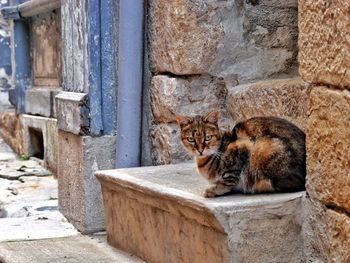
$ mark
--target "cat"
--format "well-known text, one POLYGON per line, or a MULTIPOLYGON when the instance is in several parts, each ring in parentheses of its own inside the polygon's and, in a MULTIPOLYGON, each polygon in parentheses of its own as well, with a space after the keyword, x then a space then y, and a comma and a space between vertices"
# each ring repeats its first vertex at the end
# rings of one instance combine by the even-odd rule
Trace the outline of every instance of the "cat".
POLYGON ((305 135, 303 131, 287 120, 275 117, 255 117, 236 124, 231 132, 220 132, 218 124, 220 112, 215 111, 202 116, 191 116, 174 115, 180 128, 181 141, 185 149, 191 154, 195 156, 198 172, 208 180, 212 185, 204 191, 204 197, 212 197, 224 195, 230 193, 240 193, 249 194, 279 192, 292 192, 305 190, 306 164, 305 135))

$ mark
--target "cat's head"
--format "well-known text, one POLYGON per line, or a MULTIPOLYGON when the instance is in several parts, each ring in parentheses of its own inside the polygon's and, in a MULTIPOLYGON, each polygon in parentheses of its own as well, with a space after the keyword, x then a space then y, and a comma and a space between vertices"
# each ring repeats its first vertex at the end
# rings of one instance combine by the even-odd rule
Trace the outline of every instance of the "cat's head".
POLYGON ((198 157, 202 157, 211 155, 217 150, 220 145, 220 141, 221 137, 219 128, 218 123, 220 113, 216 111, 207 114, 203 116, 194 116, 196 117, 176 115, 176 120, 180 127, 181 132, 180 133, 182 143, 186 150, 192 154, 198 157))

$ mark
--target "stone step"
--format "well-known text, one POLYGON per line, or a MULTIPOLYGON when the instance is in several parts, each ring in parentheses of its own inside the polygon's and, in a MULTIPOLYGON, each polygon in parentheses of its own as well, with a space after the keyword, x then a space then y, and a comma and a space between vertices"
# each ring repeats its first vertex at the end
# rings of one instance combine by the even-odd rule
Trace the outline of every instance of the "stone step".
POLYGON ((274 116, 284 118, 292 122, 305 131, 308 117, 309 101, 309 97, 311 89, 310 85, 299 78, 292 78, 288 79, 274 79, 248 84, 244 84, 232 87, 228 90, 227 102, 227 110, 234 122, 238 122, 244 120, 257 116, 274 116))
POLYGON ((110 247, 105 240, 105 236, 89 236, 77 235, 75 236, 62 238, 48 239, 30 241, 10 242, 0 243, 0 263, 46 263, 50 262, 61 263, 110 263, 114 262, 121 263, 144 263, 142 260, 123 252, 110 247))
POLYGON ((136 255, 150 263, 172 262, 191 263, 214 262, 244 262, 257 263, 263 262, 278 263, 302 262, 301 213, 301 201, 303 192, 283 194, 233 195, 208 199, 201 196, 207 185, 206 181, 198 175, 193 164, 178 164, 165 166, 122 169, 95 172, 96 176, 101 183, 104 200, 107 233, 109 243, 115 247, 136 255))

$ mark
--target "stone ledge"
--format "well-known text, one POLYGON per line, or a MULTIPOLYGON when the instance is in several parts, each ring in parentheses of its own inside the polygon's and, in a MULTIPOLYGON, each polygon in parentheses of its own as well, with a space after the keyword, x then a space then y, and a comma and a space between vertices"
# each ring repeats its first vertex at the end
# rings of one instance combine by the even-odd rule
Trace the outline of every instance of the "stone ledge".
POLYGON ((59 90, 58 88, 42 87, 36 87, 26 91, 26 95, 25 96, 26 100, 25 107, 25 112, 28 114, 38 115, 46 117, 56 117, 55 110, 55 105, 54 96, 58 94, 59 90))
POLYGON ((201 194, 207 184, 205 180, 198 175, 193 164, 180 164, 174 165, 101 171, 95 173, 101 183, 104 199, 108 239, 111 245, 137 255, 149 262, 302 262, 301 235, 301 225, 300 218, 302 193, 259 195, 234 195, 210 199, 203 198, 201 194))
POLYGON ((88 133, 89 127, 89 111, 88 107, 87 96, 85 93, 81 93, 61 91, 55 98, 56 106, 56 112, 58 124, 58 128, 61 130, 72 133, 78 135, 84 135, 88 133))

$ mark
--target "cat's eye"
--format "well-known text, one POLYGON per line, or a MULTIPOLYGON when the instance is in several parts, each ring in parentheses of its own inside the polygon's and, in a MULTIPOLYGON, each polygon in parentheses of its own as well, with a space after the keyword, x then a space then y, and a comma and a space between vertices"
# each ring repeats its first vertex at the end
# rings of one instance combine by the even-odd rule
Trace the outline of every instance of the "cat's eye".
POLYGON ((192 137, 187 137, 188 142, 193 143, 194 142, 194 138, 192 137))
POLYGON ((208 135, 205 137, 205 141, 210 141, 211 140, 213 136, 212 135, 208 135))

